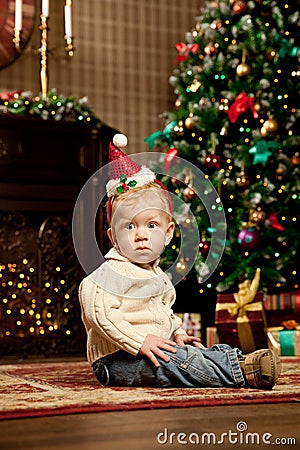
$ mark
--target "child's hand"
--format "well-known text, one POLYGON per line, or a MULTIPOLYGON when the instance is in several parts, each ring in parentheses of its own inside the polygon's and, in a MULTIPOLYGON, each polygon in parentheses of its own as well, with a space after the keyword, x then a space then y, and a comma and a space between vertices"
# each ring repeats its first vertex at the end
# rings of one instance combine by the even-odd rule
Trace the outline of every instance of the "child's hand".
POLYGON ((176 344, 175 342, 152 334, 148 334, 145 340, 140 349, 139 353, 144 355, 148 357, 153 363, 158 368, 160 365, 155 355, 159 356, 162 359, 167 362, 171 359, 161 350, 167 350, 171 352, 176 353, 176 349, 175 348, 176 344))
POLYGON ((201 343, 201 342, 200 338, 193 336, 188 336, 184 334, 177 334, 174 339, 175 339, 176 344, 180 345, 178 346, 183 346, 187 344, 197 347, 201 348, 205 348, 201 343))

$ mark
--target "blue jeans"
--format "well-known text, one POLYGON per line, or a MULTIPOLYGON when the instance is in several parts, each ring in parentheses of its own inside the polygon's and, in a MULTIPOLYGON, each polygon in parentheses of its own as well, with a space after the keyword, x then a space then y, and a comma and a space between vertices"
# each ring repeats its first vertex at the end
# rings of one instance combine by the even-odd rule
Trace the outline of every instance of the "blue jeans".
POLYGON ((99 359, 93 365, 94 372, 99 382, 104 386, 144 387, 149 386, 153 386, 165 388, 170 387, 241 387, 245 385, 244 378, 239 364, 238 357, 242 355, 241 350, 232 348, 225 344, 217 344, 210 348, 199 348, 188 345, 182 346, 176 346, 176 353, 164 351, 170 357, 170 361, 166 362, 158 357, 160 367, 155 367, 151 361, 144 355, 132 355, 122 350, 99 359))

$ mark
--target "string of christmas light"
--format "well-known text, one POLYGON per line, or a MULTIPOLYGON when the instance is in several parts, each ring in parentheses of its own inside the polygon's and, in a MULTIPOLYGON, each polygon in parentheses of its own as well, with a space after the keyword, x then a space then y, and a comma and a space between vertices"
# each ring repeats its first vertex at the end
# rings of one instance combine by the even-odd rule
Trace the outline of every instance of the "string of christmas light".
MULTIPOLYGON (((71 335, 72 331, 68 326, 69 321, 68 316, 72 309, 69 303, 70 299, 70 295, 66 281, 63 277, 58 277, 58 286, 52 286, 51 283, 45 280, 43 292, 47 293, 46 297, 38 298, 33 291, 35 285, 36 267, 28 266, 29 260, 23 259, 22 264, 12 263, 2 264, 0 267, 0 288, 3 307, 6 318, 1 325, 0 330, 0 336, 10 336, 23 337, 29 334, 33 335, 42 336, 46 333, 52 333, 56 331, 61 331, 67 335, 71 335), (63 303, 54 301, 55 294, 63 299, 63 303)), ((57 266, 55 271, 60 274, 64 274, 64 268, 57 266)))

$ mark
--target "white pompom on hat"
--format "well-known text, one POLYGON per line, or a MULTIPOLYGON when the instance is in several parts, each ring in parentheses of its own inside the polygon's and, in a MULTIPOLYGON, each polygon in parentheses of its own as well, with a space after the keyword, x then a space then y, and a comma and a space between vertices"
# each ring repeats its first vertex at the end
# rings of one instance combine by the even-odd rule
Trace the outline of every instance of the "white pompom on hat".
POLYGON ((127 137, 123 134, 116 134, 113 138, 113 142, 114 146, 120 148, 124 148, 126 147, 128 142, 127 137))
POLYGON ((156 175, 148 168, 144 166, 140 166, 127 156, 121 149, 127 146, 127 137, 122 134, 116 134, 109 146, 110 175, 110 179, 106 186, 107 196, 112 197, 129 189, 145 185, 155 181, 156 175))

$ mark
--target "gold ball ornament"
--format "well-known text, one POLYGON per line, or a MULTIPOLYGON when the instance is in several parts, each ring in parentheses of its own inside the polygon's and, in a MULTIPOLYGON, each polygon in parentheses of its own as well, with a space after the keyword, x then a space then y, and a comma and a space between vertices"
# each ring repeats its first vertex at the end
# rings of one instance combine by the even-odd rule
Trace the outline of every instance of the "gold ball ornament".
POLYGON ((264 137, 272 135, 276 133, 278 129, 278 123, 273 119, 269 119, 265 121, 261 129, 261 135, 264 137))
POLYGON ((193 116, 188 116, 190 117, 186 118, 185 123, 186 128, 191 129, 193 129, 195 126, 195 120, 193 116))
POLYGON ((183 196, 185 201, 190 202, 194 200, 196 196, 196 194, 194 190, 190 187, 189 186, 185 188, 183 192, 183 196))
POLYGON ((251 70, 251 68, 248 64, 244 63, 241 63, 237 66, 236 71, 237 75, 240 77, 244 77, 250 74, 251 70))
POLYGON ((254 210, 250 211, 250 215, 249 218, 250 222, 258 224, 264 222, 264 221, 266 217, 266 213, 259 208, 256 210, 254 210))
POLYGON ((237 177, 236 179, 236 183, 239 188, 244 189, 248 187, 250 183, 249 177, 244 174, 246 173, 242 171, 237 177))
POLYGON ((259 113, 261 110, 261 105, 258 101, 254 103, 254 108, 257 113, 259 113))

